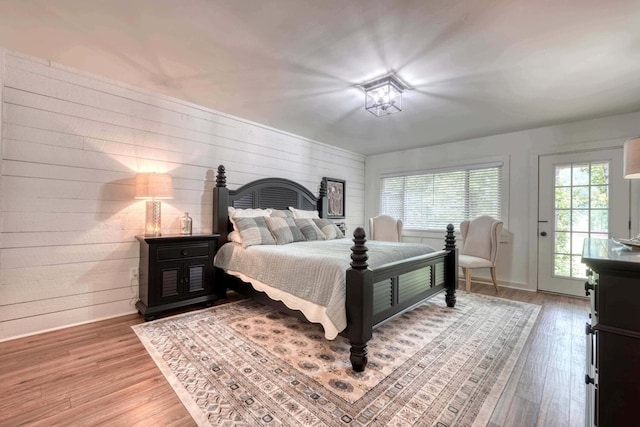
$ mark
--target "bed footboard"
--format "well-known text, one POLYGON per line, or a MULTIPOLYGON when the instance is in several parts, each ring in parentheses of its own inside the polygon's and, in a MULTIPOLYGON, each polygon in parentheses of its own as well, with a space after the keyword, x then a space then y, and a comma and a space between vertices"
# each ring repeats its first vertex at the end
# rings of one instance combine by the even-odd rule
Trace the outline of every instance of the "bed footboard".
POLYGON ((367 342, 371 339, 373 329, 391 319, 409 310, 444 289, 446 305, 450 307, 455 306, 458 277, 457 252, 452 224, 447 227, 444 249, 431 254, 385 265, 373 270, 368 267, 365 231, 360 227, 355 230, 351 258, 351 268, 346 271, 346 304, 347 326, 343 334, 351 343, 350 358, 354 371, 360 372, 365 369, 367 362, 367 342))

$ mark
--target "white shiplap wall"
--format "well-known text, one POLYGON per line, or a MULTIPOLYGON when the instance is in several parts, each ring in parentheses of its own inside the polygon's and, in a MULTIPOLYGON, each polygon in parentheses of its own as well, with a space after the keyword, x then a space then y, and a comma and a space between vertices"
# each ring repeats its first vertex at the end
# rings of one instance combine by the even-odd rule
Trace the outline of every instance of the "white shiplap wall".
POLYGON ((347 225, 351 231, 362 222, 364 215, 364 156, 342 150, 187 103, 33 58, 0 50, 0 80, 2 119, 0 126, 2 150, 0 185, 1 206, 0 263, 0 341, 20 336, 132 312, 138 285, 129 281, 130 270, 138 266, 139 246, 134 236, 143 232, 144 202, 133 200, 135 172, 169 172, 174 177, 174 199, 163 203, 163 234, 178 233, 178 218, 187 210, 194 219, 194 232, 210 232, 215 171, 218 164, 226 165, 228 187, 232 189, 258 178, 277 176, 299 181, 315 193, 323 176, 345 179, 347 183, 347 225))

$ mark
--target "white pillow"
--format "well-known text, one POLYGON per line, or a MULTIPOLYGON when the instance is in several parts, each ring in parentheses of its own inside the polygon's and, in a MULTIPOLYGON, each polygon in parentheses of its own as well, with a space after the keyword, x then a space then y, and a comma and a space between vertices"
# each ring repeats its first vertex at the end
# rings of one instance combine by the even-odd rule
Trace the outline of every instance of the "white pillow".
POLYGON ((230 232, 227 237, 230 242, 233 242, 241 244, 243 243, 239 232, 234 230, 235 231, 230 232))
POLYGON ((257 208, 253 209, 237 209, 229 205, 228 210, 228 215, 230 218, 251 217, 270 216, 272 209, 261 209, 257 208))
POLYGON ((284 217, 293 218, 293 214, 292 211, 288 210, 283 210, 273 209, 270 216, 273 217, 284 217))
POLYGON ((302 210, 291 207, 289 207, 289 210, 293 213, 293 217, 296 218, 319 218, 319 214, 317 210, 302 210))

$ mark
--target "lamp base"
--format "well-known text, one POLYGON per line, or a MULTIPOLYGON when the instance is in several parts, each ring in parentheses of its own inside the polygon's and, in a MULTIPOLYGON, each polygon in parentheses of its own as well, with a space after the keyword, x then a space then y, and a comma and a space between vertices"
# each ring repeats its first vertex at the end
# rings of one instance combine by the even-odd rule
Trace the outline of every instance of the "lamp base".
POLYGON ((157 237, 161 236, 161 201, 147 201, 146 204, 145 232, 145 237, 157 237))

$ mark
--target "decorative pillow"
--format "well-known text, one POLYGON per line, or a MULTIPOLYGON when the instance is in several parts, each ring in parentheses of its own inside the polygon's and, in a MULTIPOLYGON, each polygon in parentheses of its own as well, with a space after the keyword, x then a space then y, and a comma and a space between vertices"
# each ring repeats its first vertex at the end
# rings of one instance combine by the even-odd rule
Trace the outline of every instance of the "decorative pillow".
POLYGON ((331 221, 327 219, 314 219, 315 223, 318 227, 325 235, 327 240, 330 240, 344 237, 344 235, 337 225, 331 221))
POLYGON ((239 232, 234 230, 235 231, 232 231, 228 234, 227 239, 231 242, 242 244, 242 239, 239 232))
POLYGON ((242 238, 242 246, 245 248, 254 245, 272 245, 277 244, 267 226, 265 221, 265 217, 241 217, 235 219, 237 230, 242 238))
POLYGON ((291 207, 289 207, 289 209, 292 213, 294 218, 319 218, 319 214, 318 211, 314 210, 302 210, 291 207))
POLYGON ((286 217, 293 218, 293 214, 291 211, 287 210, 283 210, 273 209, 270 215, 272 217, 286 217))
POLYGON ((237 209, 229 205, 228 209, 228 213, 229 219, 233 225, 235 231, 239 231, 236 225, 236 218, 257 217, 266 217, 270 215, 273 209, 237 209))
POLYGON ((322 231, 318 228, 313 219, 309 218, 295 218, 294 221, 297 226, 308 241, 321 240, 326 240, 326 237, 322 231))
POLYGON ((279 245, 306 240, 305 237, 297 226, 293 218, 285 217, 266 217, 265 221, 271 233, 275 239, 277 244, 279 245))
POLYGON ((261 209, 257 208, 243 209, 235 208, 229 205, 228 210, 228 214, 230 218, 250 217, 269 216, 273 210, 271 209, 261 209))

